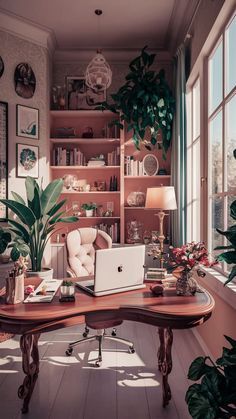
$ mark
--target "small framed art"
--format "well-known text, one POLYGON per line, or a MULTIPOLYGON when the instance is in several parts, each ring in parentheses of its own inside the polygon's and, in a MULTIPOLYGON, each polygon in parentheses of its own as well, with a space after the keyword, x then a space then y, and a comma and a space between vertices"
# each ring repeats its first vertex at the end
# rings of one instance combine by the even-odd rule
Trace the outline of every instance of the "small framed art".
POLYGON ((16 144, 16 176, 19 177, 25 177, 30 176, 34 178, 38 178, 39 176, 39 147, 25 144, 21 144, 20 143, 16 144))
POLYGON ((39 110, 35 108, 28 107, 23 105, 16 105, 16 135, 22 137, 37 139, 39 139, 39 110))
POLYGON ((100 92, 96 92, 90 88, 86 87, 85 79, 84 77, 80 77, 66 76, 66 103, 67 109, 71 110, 94 109, 101 103, 106 100, 106 92, 104 91, 100 92))
MULTIPOLYGON (((0 102, 0 199, 4 199, 8 198, 8 104, 5 102, 0 102)), ((4 204, 0 204, 0 220, 2 221, 6 220, 7 216, 7 210, 4 204)))

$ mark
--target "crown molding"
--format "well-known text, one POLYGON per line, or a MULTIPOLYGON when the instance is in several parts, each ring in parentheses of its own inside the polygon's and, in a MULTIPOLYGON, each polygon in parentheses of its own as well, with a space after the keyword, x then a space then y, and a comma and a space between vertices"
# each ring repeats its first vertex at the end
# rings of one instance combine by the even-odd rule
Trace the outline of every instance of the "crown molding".
POLYGON ((53 31, 45 27, 36 24, 30 21, 16 15, 8 12, 0 8, 0 29, 11 34, 19 37, 28 41, 36 44, 47 49, 51 55, 53 55, 56 47, 56 39, 53 31))
MULTIPOLYGON (((88 49, 84 50, 56 50, 54 54, 54 62, 68 62, 72 63, 77 61, 88 63, 92 59, 96 52, 96 49, 88 49)), ((106 59, 109 63, 116 62, 122 63, 122 62, 126 63, 135 58, 140 54, 140 49, 112 49, 114 50, 108 49, 102 49, 102 52, 106 59)), ((172 57, 168 51, 163 51, 152 49, 151 48, 151 52, 156 54, 157 61, 172 61, 172 57)))

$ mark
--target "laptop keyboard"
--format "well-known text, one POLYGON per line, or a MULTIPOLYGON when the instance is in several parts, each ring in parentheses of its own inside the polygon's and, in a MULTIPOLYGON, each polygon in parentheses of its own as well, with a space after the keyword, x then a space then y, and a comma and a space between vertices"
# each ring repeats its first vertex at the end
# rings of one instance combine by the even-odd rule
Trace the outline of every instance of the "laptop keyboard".
POLYGON ((94 289, 94 285, 86 285, 86 289, 87 288, 93 291, 94 289))

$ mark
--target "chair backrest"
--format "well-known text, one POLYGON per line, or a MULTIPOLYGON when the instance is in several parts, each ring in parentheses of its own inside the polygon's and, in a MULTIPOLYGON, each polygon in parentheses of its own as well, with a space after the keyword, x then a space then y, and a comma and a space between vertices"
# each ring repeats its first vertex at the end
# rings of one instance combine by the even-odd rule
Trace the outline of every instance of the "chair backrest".
POLYGON ((93 228, 80 228, 70 232, 67 236, 66 244, 67 250, 67 257, 68 267, 67 271, 70 276, 84 276, 93 275, 94 273, 95 252, 97 249, 110 248, 112 247, 112 240, 110 236, 106 233, 100 230, 93 228))

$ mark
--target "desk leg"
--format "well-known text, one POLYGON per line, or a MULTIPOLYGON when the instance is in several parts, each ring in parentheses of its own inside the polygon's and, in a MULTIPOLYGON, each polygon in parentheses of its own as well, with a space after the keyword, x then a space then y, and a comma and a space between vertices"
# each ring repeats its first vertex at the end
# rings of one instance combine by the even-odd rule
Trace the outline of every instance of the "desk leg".
POLYGON ((18 397, 23 400, 22 413, 28 413, 28 407, 38 375, 39 371, 39 362, 38 341, 41 334, 26 334, 21 336, 20 342, 20 346, 22 353, 22 366, 23 370, 26 375, 22 385, 18 388, 18 397))
POLYGON ((158 366, 160 371, 162 375, 163 393, 163 407, 165 407, 169 402, 171 398, 171 390, 168 381, 168 376, 172 369, 172 362, 171 351, 173 339, 173 331, 169 328, 165 328, 159 327, 158 330, 160 342, 160 346, 158 350, 158 366))

